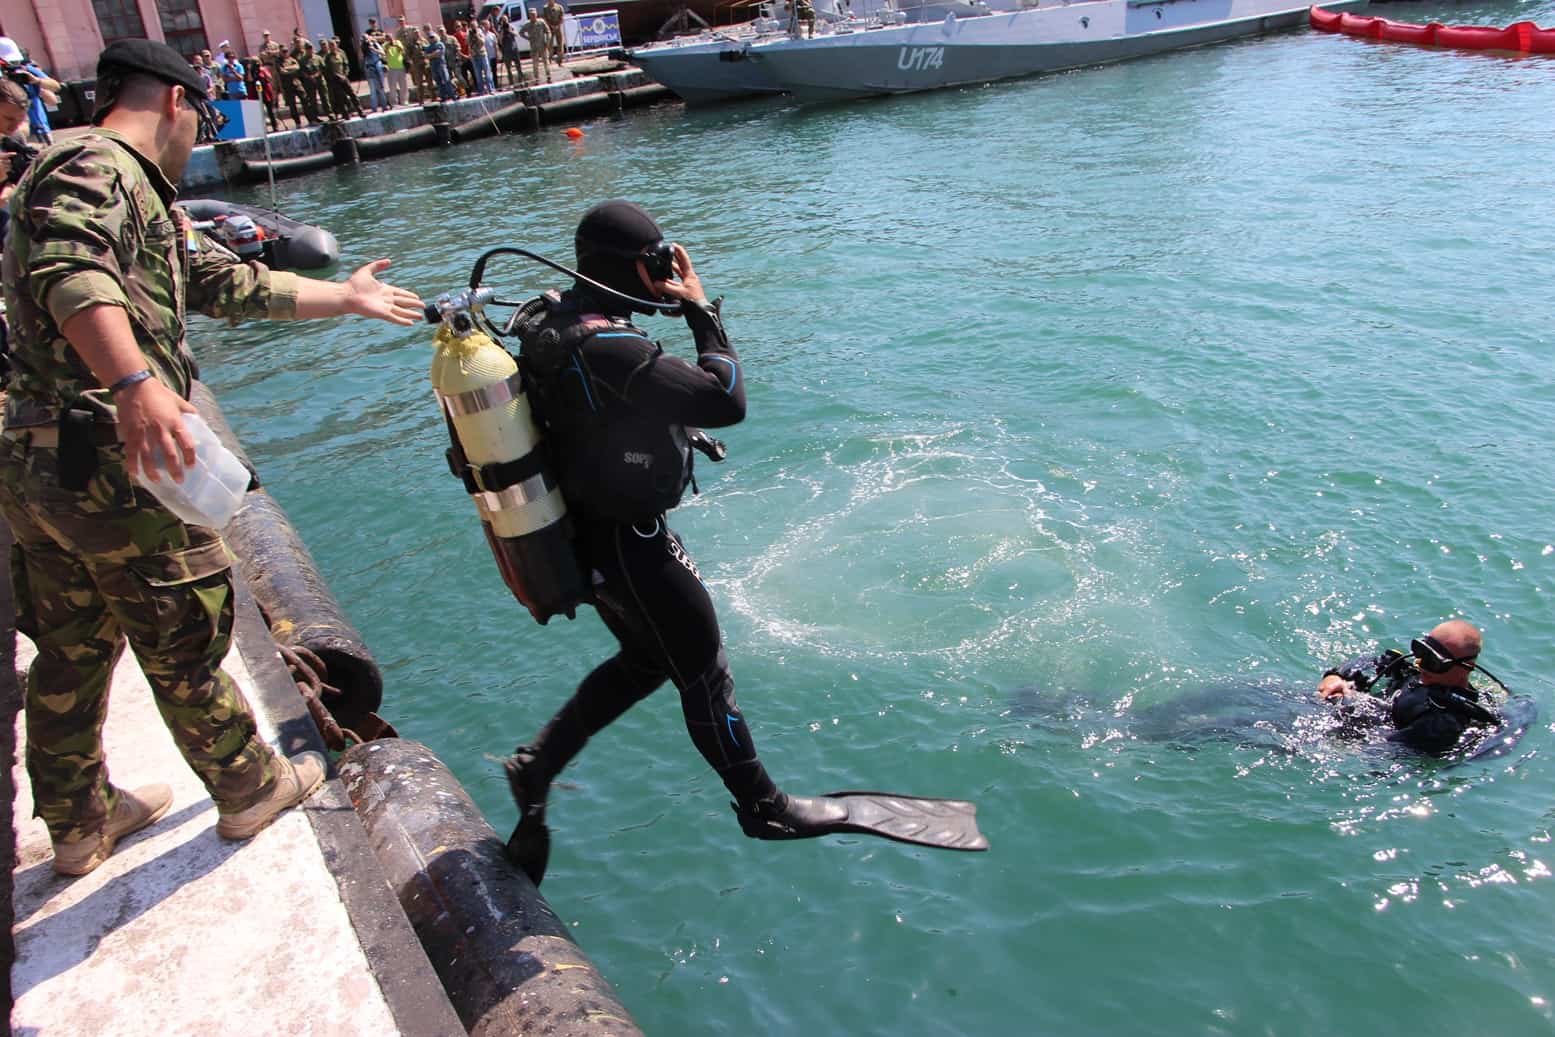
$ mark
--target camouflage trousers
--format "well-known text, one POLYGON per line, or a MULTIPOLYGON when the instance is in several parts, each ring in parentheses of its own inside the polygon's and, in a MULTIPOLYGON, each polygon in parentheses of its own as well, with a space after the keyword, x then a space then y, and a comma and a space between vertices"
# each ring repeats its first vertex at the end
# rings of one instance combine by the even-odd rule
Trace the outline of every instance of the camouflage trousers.
POLYGON ((118 795, 109 782, 102 741, 111 673, 126 641, 134 652, 177 747, 223 811, 243 810, 267 793, 277 776, 277 756, 258 734, 255 718, 241 691, 219 667, 229 647, 234 618, 233 585, 226 546, 215 531, 184 524, 128 479, 121 446, 100 447, 98 470, 82 493, 59 486, 56 449, 32 448, 23 432, 0 436, 0 508, 15 537, 10 560, 18 630, 34 640, 38 652, 25 681, 26 759, 36 810, 56 843, 96 833, 113 811, 118 795))

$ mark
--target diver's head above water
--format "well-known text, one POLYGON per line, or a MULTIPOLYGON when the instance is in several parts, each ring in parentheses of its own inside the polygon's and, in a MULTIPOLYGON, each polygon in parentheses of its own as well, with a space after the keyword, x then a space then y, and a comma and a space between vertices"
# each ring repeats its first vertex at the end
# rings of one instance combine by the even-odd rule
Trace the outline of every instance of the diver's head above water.
POLYGON ((1482 647, 1482 634, 1476 627, 1464 620, 1449 620, 1437 625, 1430 633, 1411 642, 1411 652, 1419 668, 1421 684, 1467 687, 1482 647))

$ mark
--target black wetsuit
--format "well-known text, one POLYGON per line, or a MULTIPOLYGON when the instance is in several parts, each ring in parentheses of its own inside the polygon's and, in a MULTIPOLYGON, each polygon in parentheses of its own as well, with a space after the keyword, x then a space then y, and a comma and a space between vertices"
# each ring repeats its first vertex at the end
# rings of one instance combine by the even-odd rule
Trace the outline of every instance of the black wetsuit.
MULTIPOLYGON (((590 738, 668 680, 679 689, 685 721, 693 742, 741 805, 771 799, 778 792, 760 762, 738 707, 713 604, 696 566, 660 512, 629 521, 595 514, 579 481, 600 474, 581 470, 590 451, 578 444, 588 431, 574 420, 580 415, 642 427, 646 434, 684 426, 715 428, 737 424, 745 415, 745 388, 737 357, 717 322, 687 307, 698 355, 695 365, 664 352, 621 319, 583 340, 576 358, 537 386, 537 406, 547 423, 547 434, 577 531, 576 548, 591 581, 595 608, 620 645, 620 652, 593 670, 530 746, 547 780, 559 772, 590 738)), ((575 291, 563 295, 563 308, 577 320, 602 313, 602 304, 575 291)))
MULTIPOLYGON (((1386 705, 1392 729, 1387 739, 1433 755, 1445 755, 1457 747, 1469 726, 1495 724, 1496 717, 1483 695, 1474 688, 1423 684, 1415 661, 1390 650, 1379 655, 1357 657, 1325 672, 1325 676, 1334 674, 1354 683, 1359 690, 1382 700, 1386 705)), ((1375 712, 1362 704, 1339 706, 1350 726, 1363 726, 1375 712)))

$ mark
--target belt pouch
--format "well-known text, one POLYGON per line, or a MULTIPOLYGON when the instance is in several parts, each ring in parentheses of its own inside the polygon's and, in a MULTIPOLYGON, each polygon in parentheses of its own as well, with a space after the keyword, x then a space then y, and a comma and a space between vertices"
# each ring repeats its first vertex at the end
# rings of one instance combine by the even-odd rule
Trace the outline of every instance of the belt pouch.
POLYGON ((59 482, 62 488, 75 492, 83 492, 98 469, 98 456, 93 434, 96 417, 92 411, 67 406, 61 411, 58 421, 58 442, 57 457, 59 482))

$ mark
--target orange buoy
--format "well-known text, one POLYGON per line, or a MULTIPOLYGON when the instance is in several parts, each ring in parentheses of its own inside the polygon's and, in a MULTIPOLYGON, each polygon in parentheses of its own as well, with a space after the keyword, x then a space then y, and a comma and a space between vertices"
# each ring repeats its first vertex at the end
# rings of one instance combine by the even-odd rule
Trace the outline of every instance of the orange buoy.
POLYGON ((568 138, 576 140, 582 138, 584 135, 584 131, 577 127, 572 127, 565 130, 565 134, 568 138))

